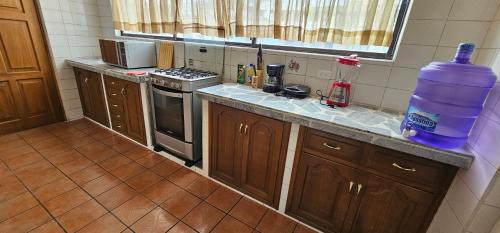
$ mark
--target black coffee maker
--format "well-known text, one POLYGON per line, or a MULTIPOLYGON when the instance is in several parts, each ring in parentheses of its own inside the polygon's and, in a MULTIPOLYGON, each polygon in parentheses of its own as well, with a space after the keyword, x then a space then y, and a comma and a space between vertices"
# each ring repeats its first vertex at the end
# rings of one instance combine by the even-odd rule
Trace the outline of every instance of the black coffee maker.
POLYGON ((263 86, 263 91, 269 93, 276 93, 281 91, 283 86, 283 73, 285 66, 286 65, 280 64, 268 64, 266 68, 267 74, 264 81, 263 86))

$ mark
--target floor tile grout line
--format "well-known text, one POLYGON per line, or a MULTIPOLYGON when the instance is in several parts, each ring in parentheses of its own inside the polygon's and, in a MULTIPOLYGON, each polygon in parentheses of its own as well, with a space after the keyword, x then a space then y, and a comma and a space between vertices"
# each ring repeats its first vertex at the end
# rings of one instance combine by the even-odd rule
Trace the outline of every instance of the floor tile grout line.
MULTIPOLYGON (((123 224, 126 226, 128 226, 123 222, 116 216, 110 211, 106 208, 89 193, 81 186, 75 182, 75 183, 79 188, 90 196, 91 200, 93 200, 105 210, 116 218, 123 224)), ((46 209, 44 205, 40 201, 40 204, 49 214, 58 225, 66 232, 68 232, 67 231, 57 219, 46 209)), ((51 161, 47 161, 61 172, 64 176, 74 182, 69 175, 68 175, 61 170, 60 170, 58 166, 54 165, 51 161)), ((90 201, 89 199, 88 201, 84 202, 60 215, 61 216, 82 205, 90 201)), ((106 214, 106 213, 89 223, 83 226, 79 229, 77 230, 80 230, 91 224, 106 214)), ((30 146, 38 152, 40 152, 36 149, 31 145, 30 146)), ((94 164, 96 163, 92 161, 94 164)))
MULTIPOLYGON (((39 206, 44 209, 44 210, 51 218, 49 221, 45 222, 42 224, 32 229, 33 230, 49 222, 50 222, 50 220, 54 220, 65 232, 67 232, 62 226, 50 212, 43 204, 34 194, 24 183, 17 175, 14 171, 9 168, 8 168, 10 171, 16 178, 24 187, 36 201, 37 201, 39 206)), ((16 215, 9 218, 10 219, 19 215, 29 210, 24 211, 24 212, 16 214, 16 215)), ((38 151, 29 144, 32 149, 33 149, 39 153, 38 151)), ((27 144, 27 142, 23 137, 22 140, 24 140, 27 144)), ((33 207, 29 209, 30 210, 36 207, 36 206, 33 207)))

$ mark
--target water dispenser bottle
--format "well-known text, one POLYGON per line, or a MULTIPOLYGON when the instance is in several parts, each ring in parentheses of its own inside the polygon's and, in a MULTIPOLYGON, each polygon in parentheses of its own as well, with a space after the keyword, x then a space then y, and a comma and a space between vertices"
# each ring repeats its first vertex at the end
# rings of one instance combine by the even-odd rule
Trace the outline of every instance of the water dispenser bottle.
POLYGON ((467 142, 468 135, 475 121, 482 109, 485 100, 496 80, 496 76, 489 67, 470 64, 470 57, 474 49, 474 44, 464 43, 459 45, 455 58, 449 62, 433 62, 421 69, 414 93, 411 97, 408 109, 401 126, 402 135, 414 141, 435 147, 447 149, 461 147, 467 142))

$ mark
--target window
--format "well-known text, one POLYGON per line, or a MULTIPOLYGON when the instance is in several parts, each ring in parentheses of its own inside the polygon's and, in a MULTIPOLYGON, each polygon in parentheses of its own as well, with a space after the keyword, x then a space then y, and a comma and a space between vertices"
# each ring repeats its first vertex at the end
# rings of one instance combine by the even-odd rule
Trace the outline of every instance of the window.
POLYGON ((356 53, 363 57, 386 59, 392 59, 396 44, 399 38, 410 0, 246 0, 232 1, 210 0, 133 0, 125 1, 113 0, 113 16, 115 24, 115 28, 122 31, 122 35, 156 37, 179 40, 196 40, 222 42, 228 44, 244 46, 251 46, 252 42, 262 44, 264 48, 341 55, 356 53))

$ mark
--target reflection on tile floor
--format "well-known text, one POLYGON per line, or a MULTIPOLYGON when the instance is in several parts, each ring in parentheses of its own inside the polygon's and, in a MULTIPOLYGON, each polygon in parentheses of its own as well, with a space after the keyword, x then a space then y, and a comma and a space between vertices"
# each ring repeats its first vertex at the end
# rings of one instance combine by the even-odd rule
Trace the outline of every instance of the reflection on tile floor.
POLYGON ((85 119, 66 123, 58 123, 13 134, 0 136, 0 232, 190 232, 312 232, 311 230, 208 179, 85 119))

